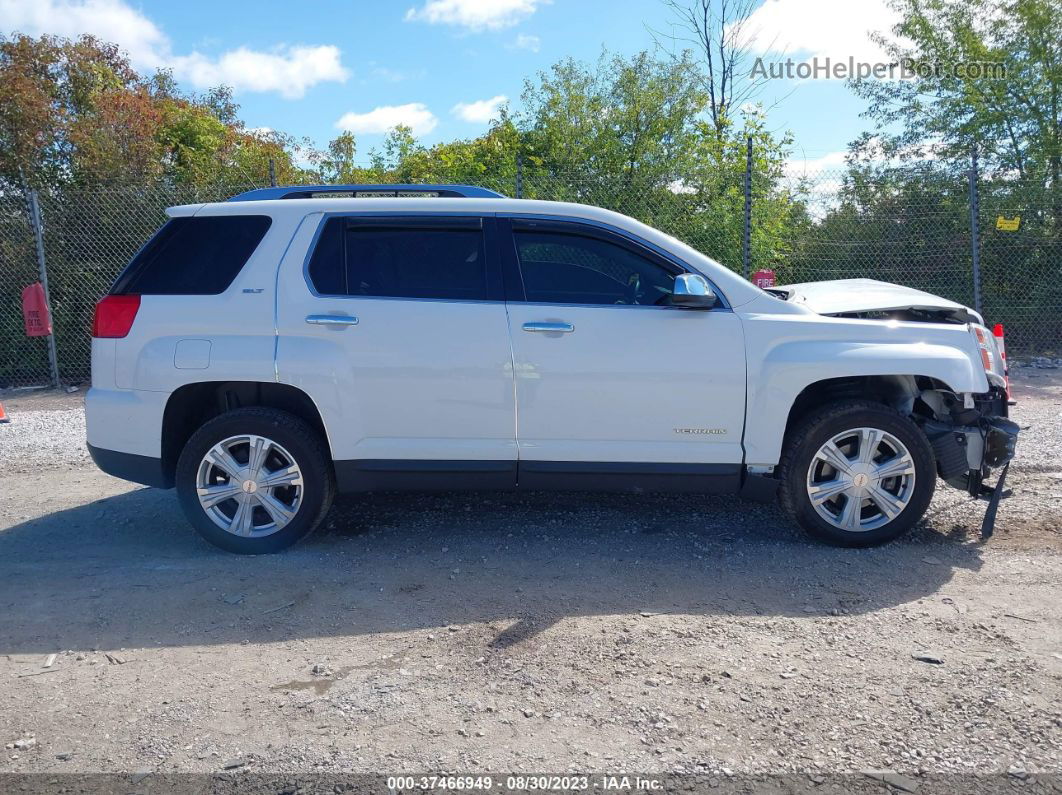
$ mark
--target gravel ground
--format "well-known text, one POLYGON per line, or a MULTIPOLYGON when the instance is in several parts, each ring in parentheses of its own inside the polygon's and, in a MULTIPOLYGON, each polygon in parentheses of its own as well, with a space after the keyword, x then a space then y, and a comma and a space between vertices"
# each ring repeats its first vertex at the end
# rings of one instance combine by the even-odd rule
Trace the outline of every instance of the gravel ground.
POLYGON ((1002 774, 1002 783, 1036 791, 1048 784, 1029 777, 1059 773, 1062 756, 1062 460, 1062 377, 1029 369, 1014 377, 1023 435, 995 538, 983 544, 976 535, 984 508, 941 486, 924 526, 898 543, 872 550, 838 550, 814 544, 786 524, 774 508, 727 499, 600 495, 378 495, 339 503, 322 532, 283 555, 258 558, 226 556, 200 541, 182 520, 172 493, 135 487, 98 473, 85 458, 81 395, 0 396, 14 423, 0 426, 0 609, 0 772, 209 772, 374 771, 691 771, 719 777, 795 772, 811 782, 844 771, 889 770, 923 791, 979 790, 982 779, 933 790, 934 775, 1002 774))
POLYGON ((9 416, 18 419, 10 424, 0 424, 0 472, 6 473, 61 469, 92 465, 85 444, 86 432, 82 393, 68 395, 49 392, 11 397, 0 394, 0 400, 9 416))

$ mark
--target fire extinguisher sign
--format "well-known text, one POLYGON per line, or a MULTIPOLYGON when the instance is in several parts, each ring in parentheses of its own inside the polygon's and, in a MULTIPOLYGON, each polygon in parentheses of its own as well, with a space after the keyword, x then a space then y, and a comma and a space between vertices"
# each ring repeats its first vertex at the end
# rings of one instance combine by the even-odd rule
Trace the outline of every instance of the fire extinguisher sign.
POLYGON ((22 292, 22 307, 25 332, 27 336, 32 337, 48 336, 52 334, 52 324, 43 287, 39 281, 24 288, 22 292))

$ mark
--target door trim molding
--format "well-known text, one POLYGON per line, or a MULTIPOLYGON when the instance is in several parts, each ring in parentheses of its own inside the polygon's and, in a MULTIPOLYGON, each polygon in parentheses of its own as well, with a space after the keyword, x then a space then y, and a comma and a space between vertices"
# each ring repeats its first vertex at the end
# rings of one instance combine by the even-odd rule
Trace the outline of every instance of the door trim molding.
POLYGON ((521 461, 519 465, 519 485, 521 489, 538 490, 630 492, 680 492, 710 494, 737 493, 740 489, 741 464, 695 463, 521 461))
POLYGON ((379 459, 360 459, 334 461, 339 492, 399 491, 524 490, 635 492, 686 492, 708 494, 738 493, 741 488, 741 464, 552 461, 379 459))
POLYGON ((517 482, 517 460, 434 460, 412 459, 356 459, 334 461, 338 492, 344 493, 379 491, 431 491, 498 490, 515 489, 517 482))

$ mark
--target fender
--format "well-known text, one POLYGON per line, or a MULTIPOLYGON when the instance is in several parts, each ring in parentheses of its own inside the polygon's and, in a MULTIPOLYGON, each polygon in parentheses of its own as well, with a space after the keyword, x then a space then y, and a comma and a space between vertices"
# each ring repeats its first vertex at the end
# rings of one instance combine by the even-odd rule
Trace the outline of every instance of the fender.
MULTIPOLYGON (((973 348, 973 341, 965 326, 923 327, 920 342, 828 340, 820 339, 784 340, 759 352, 750 344, 745 445, 746 462, 750 465, 774 465, 779 461, 789 412, 800 393, 811 384, 827 379, 858 376, 927 376, 944 383, 954 392, 982 393, 988 391, 989 383, 973 348), (940 336, 944 339, 928 339, 940 336)), ((885 326, 873 321, 849 321, 855 323, 885 326)))

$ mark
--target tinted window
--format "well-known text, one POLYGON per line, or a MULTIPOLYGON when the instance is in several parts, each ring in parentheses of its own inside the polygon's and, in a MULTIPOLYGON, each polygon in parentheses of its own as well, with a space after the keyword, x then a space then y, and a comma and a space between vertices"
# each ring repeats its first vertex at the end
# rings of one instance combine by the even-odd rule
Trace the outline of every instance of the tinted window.
POLYGON ((463 300, 483 300, 488 297, 486 263, 480 219, 420 219, 394 222, 369 219, 339 218, 327 220, 309 264, 309 277, 320 294, 463 300))
POLYGON ((112 293, 171 295, 201 295, 220 294, 226 290, 260 243, 271 223, 269 216, 208 216, 204 217, 184 217, 171 219, 137 255, 115 283, 112 293))
POLYGON ((518 229, 514 231, 527 301, 534 302, 615 305, 669 305, 676 272, 619 244, 574 233, 518 229))
POLYGON ((327 221, 319 236, 318 240, 308 267, 309 277, 317 292, 324 295, 346 295, 346 281, 343 239, 345 226, 344 219, 335 218, 327 221))

